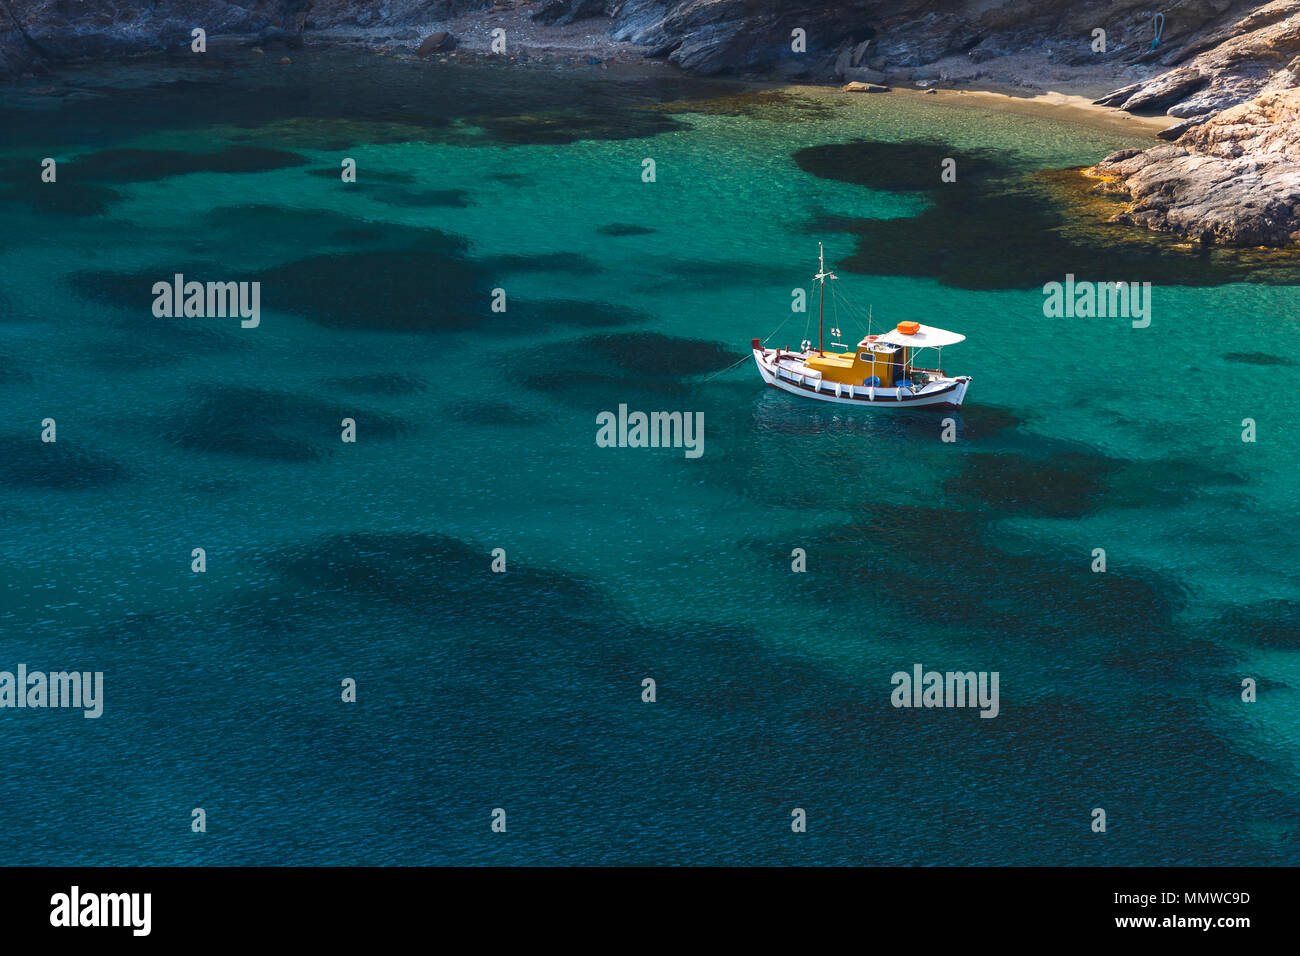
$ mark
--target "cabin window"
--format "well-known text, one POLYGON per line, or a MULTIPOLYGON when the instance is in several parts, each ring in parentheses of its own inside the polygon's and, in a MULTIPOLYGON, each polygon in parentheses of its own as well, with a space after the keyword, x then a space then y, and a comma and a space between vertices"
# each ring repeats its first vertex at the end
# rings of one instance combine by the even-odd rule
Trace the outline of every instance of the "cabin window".
POLYGON ((863 363, 871 363, 871 358, 869 354, 865 352, 859 354, 859 361, 863 363))

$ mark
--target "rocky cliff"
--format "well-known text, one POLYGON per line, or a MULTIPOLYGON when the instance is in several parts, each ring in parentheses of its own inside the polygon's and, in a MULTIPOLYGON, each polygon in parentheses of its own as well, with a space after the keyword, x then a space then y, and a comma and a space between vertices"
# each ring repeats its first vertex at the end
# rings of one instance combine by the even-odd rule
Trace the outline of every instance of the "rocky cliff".
POLYGON ((920 82, 1009 82, 1030 87, 1124 80, 1106 102, 1123 108, 1188 117, 1239 103, 1271 86, 1294 86, 1295 57, 1300 54, 1300 0, 1277 0, 1264 4, 1242 0, 1170 0, 1157 6, 1165 18, 1159 44, 1154 44, 1153 8, 1149 0, 146 0, 0 0, 0 76, 79 58, 185 47, 193 28, 202 27, 210 35, 259 35, 271 31, 375 39, 378 32, 402 40, 453 16, 517 6, 540 23, 562 24, 595 19, 593 26, 693 72, 746 73, 815 79, 875 79, 883 75, 920 82), (794 30, 803 30, 803 50, 794 49, 794 30))
POLYGON ((72 3, 61 0, 0 0, 0 76, 29 71, 48 65, 103 56, 188 47, 192 28, 201 27, 210 35, 258 33, 272 27, 293 26, 296 17, 310 0, 135 0, 82 0, 72 3))
POLYGON ((1100 179, 1099 190, 1121 194, 1130 204, 1114 220, 1179 234, 1205 243, 1280 246, 1300 242, 1300 78, 1300 5, 1290 0, 1277 0, 1256 7, 1231 25, 1224 35, 1207 36, 1200 52, 1153 79, 1121 88, 1099 102, 1129 110, 1163 110, 1183 120, 1160 135, 1174 143, 1139 152, 1130 150, 1115 153, 1085 172, 1100 179))
POLYGON ((1281 0, 1263 5, 1239 0, 1169 0, 1158 7, 1166 17, 1160 44, 1153 48, 1153 11, 1149 0, 147 0, 0 0, 0 71, 8 73, 75 58, 183 46, 196 25, 210 34, 254 34, 271 29, 361 36, 387 30, 395 36, 459 15, 517 6, 541 23, 564 24, 597 17, 594 26, 694 72, 753 73, 820 79, 841 78, 862 70, 934 80, 1020 79, 1031 86, 1059 77, 1125 77, 1121 100, 1130 109, 1169 109, 1193 97, 1210 103, 1253 95, 1290 42, 1283 22, 1300 10, 1300 0, 1281 0), (805 50, 792 49, 792 30, 804 31, 805 50), (1097 43, 1097 30, 1105 30, 1104 46, 1097 43))
POLYGON ((1100 190, 1120 193, 1130 201, 1127 209, 1116 216, 1115 221, 1137 224, 1214 244, 1281 246, 1300 241, 1300 88, 1265 93, 1222 112, 1182 134, 1175 143, 1144 151, 1126 150, 1113 154, 1086 172, 1102 180, 1100 190))
MULTIPOLYGON (((196 26, 212 37, 232 35, 291 42, 355 39, 409 49, 454 16, 469 22, 515 7, 540 25, 580 24, 587 35, 599 31, 696 73, 934 85, 1012 85, 1031 91, 1107 92, 1098 102, 1136 112, 1170 115, 1175 122, 1165 136, 1177 145, 1108 161, 1096 169, 1109 187, 1127 190, 1136 204, 1127 214, 1133 222, 1221 241, 1270 241, 1296 233, 1281 220, 1251 230, 1225 207, 1196 225, 1193 221, 1206 208, 1189 198, 1231 148, 1243 150, 1235 159, 1277 146, 1278 139, 1258 131, 1287 117, 1291 98, 1276 96, 1300 86, 1300 0, 1168 0, 1154 5, 1148 0, 134 0, 0 0, 0 77, 20 75, 79 58, 185 48, 196 26), (1231 137, 1209 150, 1193 131, 1216 114, 1250 101, 1255 105, 1198 135, 1231 137), (1171 184, 1195 171, 1183 193, 1171 184)), ((1272 210, 1280 217, 1292 177, 1286 149, 1259 155, 1272 210)), ((1223 186, 1215 196, 1237 198, 1233 190, 1223 186)))
POLYGON ((1154 78, 1118 89, 1098 102, 1131 111, 1165 112, 1174 117, 1198 117, 1243 102, 1260 93, 1290 88, 1300 84, 1300 3, 1295 0, 1276 0, 1262 4, 1251 4, 1244 15, 1230 17, 1226 26, 1219 24, 1177 58, 1164 57, 1162 64, 1173 67, 1154 78))

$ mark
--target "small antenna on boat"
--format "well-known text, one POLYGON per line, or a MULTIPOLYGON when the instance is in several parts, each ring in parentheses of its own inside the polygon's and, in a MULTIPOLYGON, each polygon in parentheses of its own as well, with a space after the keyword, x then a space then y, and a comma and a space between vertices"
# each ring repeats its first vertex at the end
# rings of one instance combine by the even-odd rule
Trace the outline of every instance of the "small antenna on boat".
POLYGON ((829 278, 833 280, 837 278, 834 274, 826 271, 824 260, 824 253, 823 244, 819 241, 819 273, 813 278, 820 283, 819 312, 819 354, 824 355, 823 321, 825 280, 829 278))

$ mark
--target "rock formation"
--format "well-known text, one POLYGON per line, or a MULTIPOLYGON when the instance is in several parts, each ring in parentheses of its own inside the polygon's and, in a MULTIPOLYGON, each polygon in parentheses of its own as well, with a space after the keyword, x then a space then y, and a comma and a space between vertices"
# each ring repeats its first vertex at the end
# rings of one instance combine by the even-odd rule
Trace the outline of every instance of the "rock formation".
POLYGON ((76 4, 59 0, 0 0, 0 77, 25 72, 44 65, 111 55, 188 48, 193 28, 202 28, 209 37, 230 34, 256 37, 265 32, 301 33, 309 0, 174 0, 161 4, 147 4, 125 0, 85 0, 76 4))
POLYGON ((447 31, 437 31, 424 39, 417 49, 417 56, 424 57, 453 49, 456 45, 456 39, 447 31))
MULTIPOLYGON (((530 0, 172 0, 148 5, 128 0, 0 0, 0 77, 15 76, 76 59, 186 47, 196 26, 215 36, 241 35, 261 45, 321 37, 384 44, 409 53, 453 17, 523 9, 538 23, 562 26, 577 23, 583 35, 606 33, 689 71, 884 85, 1015 85, 1030 91, 1109 90, 1099 103, 1141 113, 1167 113, 1176 121, 1162 136, 1174 143, 1137 155, 1112 156, 1095 168, 1107 187, 1125 191, 1134 199, 1126 220, 1219 242, 1278 242, 1297 233, 1291 186, 1294 140, 1268 126, 1294 117, 1294 100, 1285 94, 1300 85, 1300 0, 1161 0, 1165 29, 1156 44, 1150 0, 530 0), (1236 183, 1238 166, 1253 161, 1257 176, 1248 192, 1236 183), (1208 199, 1197 191, 1218 183, 1208 199)), ((472 34, 463 47, 473 53, 472 34)))
POLYGON ((1300 10, 1300 0, 1277 0, 1264 6, 1247 0, 1168 0, 1160 5, 1168 17, 1163 42, 1153 51, 1149 0, 535 0, 523 6, 519 0, 183 0, 149 5, 119 0, 0 0, 0 76, 77 58, 184 46, 193 27, 202 26, 209 35, 256 34, 271 28, 367 39, 385 34, 404 47, 443 27, 448 17, 518 6, 540 23, 564 25, 580 21, 689 70, 708 74, 747 73, 819 80, 878 82, 885 80, 1007 82, 1045 89, 1047 84, 1100 84, 1115 80, 1127 109, 1172 108, 1192 98, 1224 106, 1260 91, 1259 77, 1288 44, 1286 20, 1300 10), (805 50, 792 49, 792 30, 804 31, 805 50), (1105 50, 1095 48, 1096 30, 1105 30, 1105 50))
POLYGON ((1113 154, 1085 172, 1102 180, 1101 189, 1120 193, 1131 202, 1114 220, 1170 232, 1211 244, 1281 246, 1300 241, 1300 88, 1264 93, 1245 103, 1230 108, 1183 133, 1174 143, 1143 151, 1125 150, 1113 154))
POLYGON ((1102 180, 1097 188, 1125 196, 1131 203, 1115 220, 1178 234, 1210 244, 1280 246, 1300 242, 1300 79, 1300 5, 1292 0, 1274 0, 1248 12, 1225 32, 1206 37, 1203 51, 1152 80, 1120 88, 1098 102, 1128 110, 1150 112, 1162 110, 1182 120, 1159 135, 1173 144, 1142 151, 1128 150, 1113 154, 1085 172, 1102 180))
POLYGON ((1202 39, 1193 58, 1151 79, 1124 87, 1102 98, 1099 103, 1135 112, 1164 112, 1179 118, 1203 116, 1238 104, 1263 92, 1294 87, 1300 83, 1300 4, 1292 0, 1275 0, 1259 6, 1223 29, 1217 28, 1202 39))

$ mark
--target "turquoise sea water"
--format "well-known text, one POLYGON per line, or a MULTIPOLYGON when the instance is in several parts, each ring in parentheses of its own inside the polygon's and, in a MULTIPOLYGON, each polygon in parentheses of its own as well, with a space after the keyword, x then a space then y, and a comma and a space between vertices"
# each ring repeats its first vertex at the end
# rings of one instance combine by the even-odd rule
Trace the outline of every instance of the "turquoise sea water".
MULTIPOLYGON (((1300 597, 1294 456, 1300 362, 1293 340, 1296 257, 1255 252, 1209 254, 1070 210, 1071 180, 1057 171, 1148 140, 918 96, 868 96, 572 71, 419 63, 333 53, 199 69, 136 63, 55 77, 58 96, 15 85, 0 93, 0 668, 103 670, 105 715, 3 709, 0 827, 15 863, 458 863, 1297 864, 1300 597), (758 337, 793 347, 815 328, 816 315, 791 315, 791 289, 808 286, 822 240, 840 291, 884 327, 911 318, 967 334, 943 365, 974 380, 960 412, 874 413, 800 401, 763 387, 749 362, 721 374, 758 337), (1000 672, 1001 714, 891 708, 890 674, 913 667, 1000 672), (199 280, 262 282, 261 326, 226 318, 154 318, 151 285, 178 272, 199 280), (618 408, 704 412, 705 453, 596 447, 596 414, 618 408), (1043 282, 1078 278, 1152 282, 1152 321, 1043 317, 1043 282), (939 183, 939 160, 957 159, 957 183, 939 183), (57 184, 38 181, 45 156, 58 160, 57 184), (491 549, 506 549, 509 572, 490 573, 491 549), (808 573, 790 573, 791 549, 807 550, 808 573), (208 833, 190 832, 192 808, 207 810, 208 833), (808 833, 791 833, 792 808, 808 811, 808 833), (358 703, 339 702, 345 677, 358 681, 358 703), (356 419, 358 442, 338 440, 343 417, 356 419), (1244 677, 1259 682, 1258 703, 1240 701, 1244 677), (57 420, 58 442, 39 441, 42 419, 57 420), (194 547, 207 549, 207 573, 190 572, 194 547), (488 828, 495 807, 508 811, 506 834, 488 828), (355 185, 338 177, 344 157, 357 160, 355 185), (1093 808, 1107 810, 1107 833, 1090 831, 1093 808), (641 702, 644 677, 659 682, 656 703, 641 702), (1093 549, 1106 549, 1107 573, 1092 573, 1093 549), (959 440, 938 440, 950 414, 959 440)), ((853 314, 830 311, 848 338, 861 332, 853 314)))

